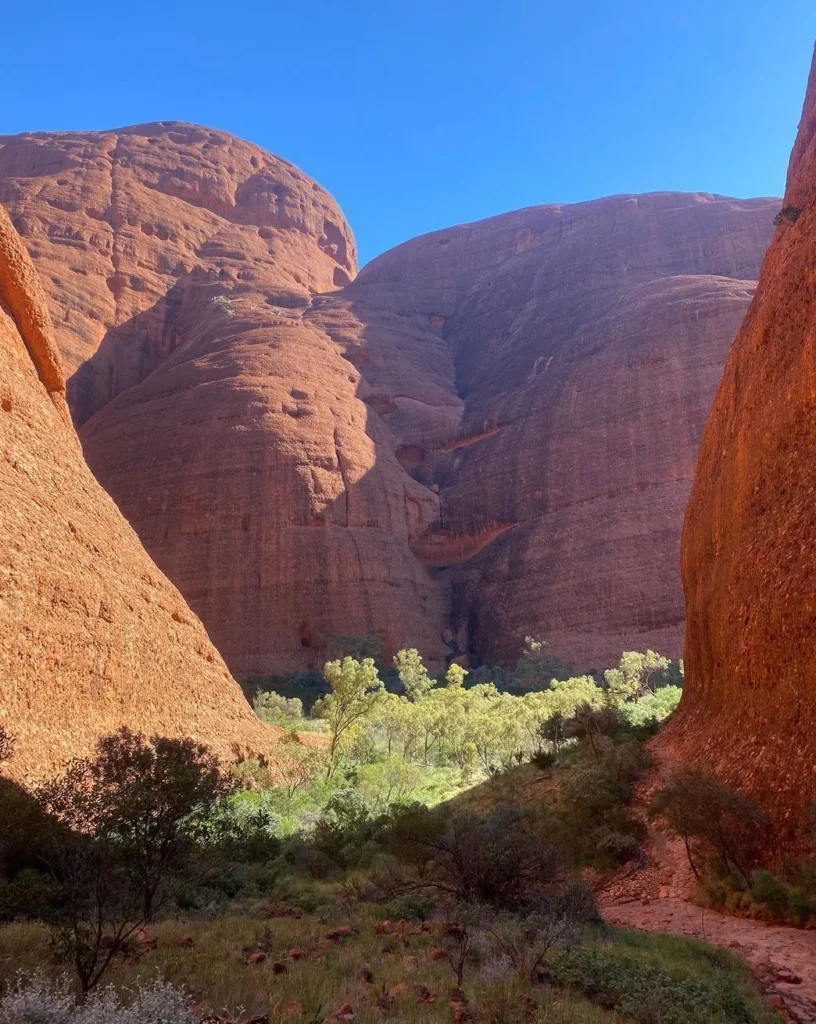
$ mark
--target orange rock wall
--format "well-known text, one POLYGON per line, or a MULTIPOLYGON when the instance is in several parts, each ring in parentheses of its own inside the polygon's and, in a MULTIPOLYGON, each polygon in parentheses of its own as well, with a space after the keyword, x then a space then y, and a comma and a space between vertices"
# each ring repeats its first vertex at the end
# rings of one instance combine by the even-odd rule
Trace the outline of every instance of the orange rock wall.
POLYGON ((0 564, 0 722, 16 740, 15 755, 8 768, 15 778, 32 780, 49 774, 71 757, 90 752, 97 738, 123 724, 150 733, 194 736, 228 757, 234 749, 264 751, 277 733, 257 721, 202 626, 173 585, 157 570, 134 533, 84 463, 79 443, 65 411, 64 386, 45 301, 30 260, 4 209, 0 207, 0 564))
POLYGON ((332 197, 286 162, 219 131, 168 122, 101 133, 43 134, 0 138, 0 198, 6 201, 43 276, 69 378, 68 395, 89 462, 161 568, 181 590, 236 675, 321 667, 333 637, 378 632, 391 650, 415 644, 435 663, 468 650, 490 661, 514 662, 527 633, 547 637, 562 656, 583 668, 614 663, 623 648, 651 646, 675 656, 681 654, 683 609, 677 564, 680 525, 701 432, 730 342, 749 303, 778 202, 669 193, 533 208, 417 238, 375 259, 356 279, 354 240, 332 197))
POLYGON ((816 444, 816 71, 814 65, 798 135, 791 159, 781 221, 763 265, 756 295, 732 348, 705 432, 683 532, 682 567, 687 604, 686 655, 686 691, 678 718, 666 740, 675 744, 679 755, 699 761, 755 796, 775 815, 782 835, 794 835, 816 797, 816 577, 812 568, 816 536, 816 486, 811 462, 816 444))

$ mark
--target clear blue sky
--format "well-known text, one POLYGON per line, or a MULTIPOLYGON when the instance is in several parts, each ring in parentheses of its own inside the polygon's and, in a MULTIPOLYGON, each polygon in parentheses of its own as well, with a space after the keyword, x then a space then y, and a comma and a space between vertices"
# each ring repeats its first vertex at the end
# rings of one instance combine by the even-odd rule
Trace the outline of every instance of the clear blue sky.
POLYGON ((293 161, 336 195, 357 236, 363 262, 396 243, 423 232, 533 204, 578 201, 614 193, 672 189, 709 191, 741 196, 780 194, 803 97, 816 27, 815 0, 401 0, 246 0, 240 3, 23 0, 8 6, 2 18, 0 131, 98 129, 163 119, 189 120, 231 131, 293 161))

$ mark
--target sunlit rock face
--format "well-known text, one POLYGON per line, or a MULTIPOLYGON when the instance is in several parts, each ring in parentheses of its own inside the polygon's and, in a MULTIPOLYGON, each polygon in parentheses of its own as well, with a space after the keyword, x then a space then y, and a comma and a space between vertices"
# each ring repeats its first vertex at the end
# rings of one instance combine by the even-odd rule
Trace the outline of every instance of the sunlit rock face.
POLYGON ((415 239, 380 256, 357 276, 352 235, 332 197, 288 163, 222 132, 169 121, 112 132, 0 137, 0 192, 41 272, 60 350, 69 370, 68 399, 90 464, 159 565, 198 613, 233 672, 242 676, 320 666, 337 635, 379 633, 389 650, 417 645, 434 664, 468 651, 490 662, 514 662, 527 633, 548 638, 561 656, 584 669, 615 662, 623 648, 650 646, 676 656, 682 652, 683 606, 677 565, 680 526, 701 433, 729 345, 749 303, 778 202, 668 193, 532 208, 415 239))
POLYGON ((804 823, 808 807, 816 798, 816 576, 813 569, 816 534, 816 486, 812 469, 816 432, 816 76, 813 70, 789 170, 786 192, 774 237, 762 268, 756 295, 731 350, 705 432, 683 532, 682 565, 687 602, 686 691, 677 722, 667 738, 683 757, 695 759, 752 794, 775 816, 780 836, 794 836, 804 823))
POLYGON ((0 724, 14 740, 14 757, 5 768, 16 779, 34 781, 53 774, 70 758, 90 753, 97 739, 123 725, 152 734, 194 736, 224 756, 268 750, 278 733, 257 721, 202 626, 174 586, 156 568, 137 537, 86 465, 65 404, 65 382, 45 300, 33 264, 4 210, 0 207, 0 572, 0 724))

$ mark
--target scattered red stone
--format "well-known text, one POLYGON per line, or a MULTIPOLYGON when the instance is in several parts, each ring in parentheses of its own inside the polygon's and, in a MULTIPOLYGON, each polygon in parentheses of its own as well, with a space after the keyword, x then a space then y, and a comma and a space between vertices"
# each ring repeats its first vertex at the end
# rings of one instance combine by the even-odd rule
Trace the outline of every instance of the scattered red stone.
POLYGON ((432 947, 430 955, 432 960, 437 961, 443 961, 449 958, 447 951, 439 947, 432 947))
POLYGON ((348 925, 343 925, 328 933, 325 938, 333 942, 345 938, 358 934, 358 930, 352 926, 348 925))
POLYGON ((285 1008, 285 1013, 293 1015, 298 1015, 302 1013, 303 1009, 302 1005, 296 1000, 291 1000, 285 1008))
POLYGON ((385 920, 376 923, 374 927, 374 935, 383 934, 392 934, 394 931, 394 926, 390 920, 385 920))
POLYGON ((430 1004, 435 1003, 438 997, 436 993, 432 993, 426 986, 422 985, 417 988, 417 998, 419 1002, 430 1004))
POLYGON ((181 939, 179 943, 179 947, 185 949, 189 949, 194 948, 195 943, 191 936, 186 936, 181 939))
POLYGON ((149 926, 145 926, 137 930, 136 939, 143 951, 151 951, 157 949, 158 940, 154 931, 149 926))
POLYGON ((465 1024, 470 1018, 469 1011, 466 1002, 452 998, 449 1002, 453 1018, 454 1024, 465 1024))
POLYGON ((251 965, 256 965, 264 962, 267 958, 265 953, 261 952, 254 952, 249 955, 247 959, 247 963, 251 965))
POLYGON ((303 915, 301 910, 286 906, 280 906, 278 907, 274 907, 270 912, 270 916, 276 918, 290 918, 301 919, 303 915))
POLYGON ((288 950, 288 955, 291 959, 296 961, 302 958, 304 954, 300 948, 293 948, 288 950))

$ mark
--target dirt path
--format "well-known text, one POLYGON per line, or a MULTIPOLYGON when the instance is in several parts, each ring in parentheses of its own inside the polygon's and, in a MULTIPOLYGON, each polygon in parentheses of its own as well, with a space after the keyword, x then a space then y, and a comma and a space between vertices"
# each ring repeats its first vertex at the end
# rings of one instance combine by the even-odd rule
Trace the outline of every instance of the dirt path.
POLYGON ((602 897, 601 908, 605 919, 614 924, 693 937, 731 949, 746 959, 773 1005, 786 1010, 791 1020, 808 1024, 816 1023, 816 931, 773 926, 750 920, 723 915, 694 905, 678 897, 648 898, 624 902, 606 902, 602 897))
MULTIPOLYGON (((641 862, 606 886, 597 896, 604 919, 613 924, 692 937, 727 948, 744 957, 770 1002, 797 1024, 816 1024, 816 931, 777 926, 724 914, 698 906, 693 901, 696 885, 682 841, 670 838, 651 822, 641 862)), ((639 794, 639 806, 645 808, 666 767, 670 766, 670 753, 664 748, 658 752, 658 768, 639 794)))

